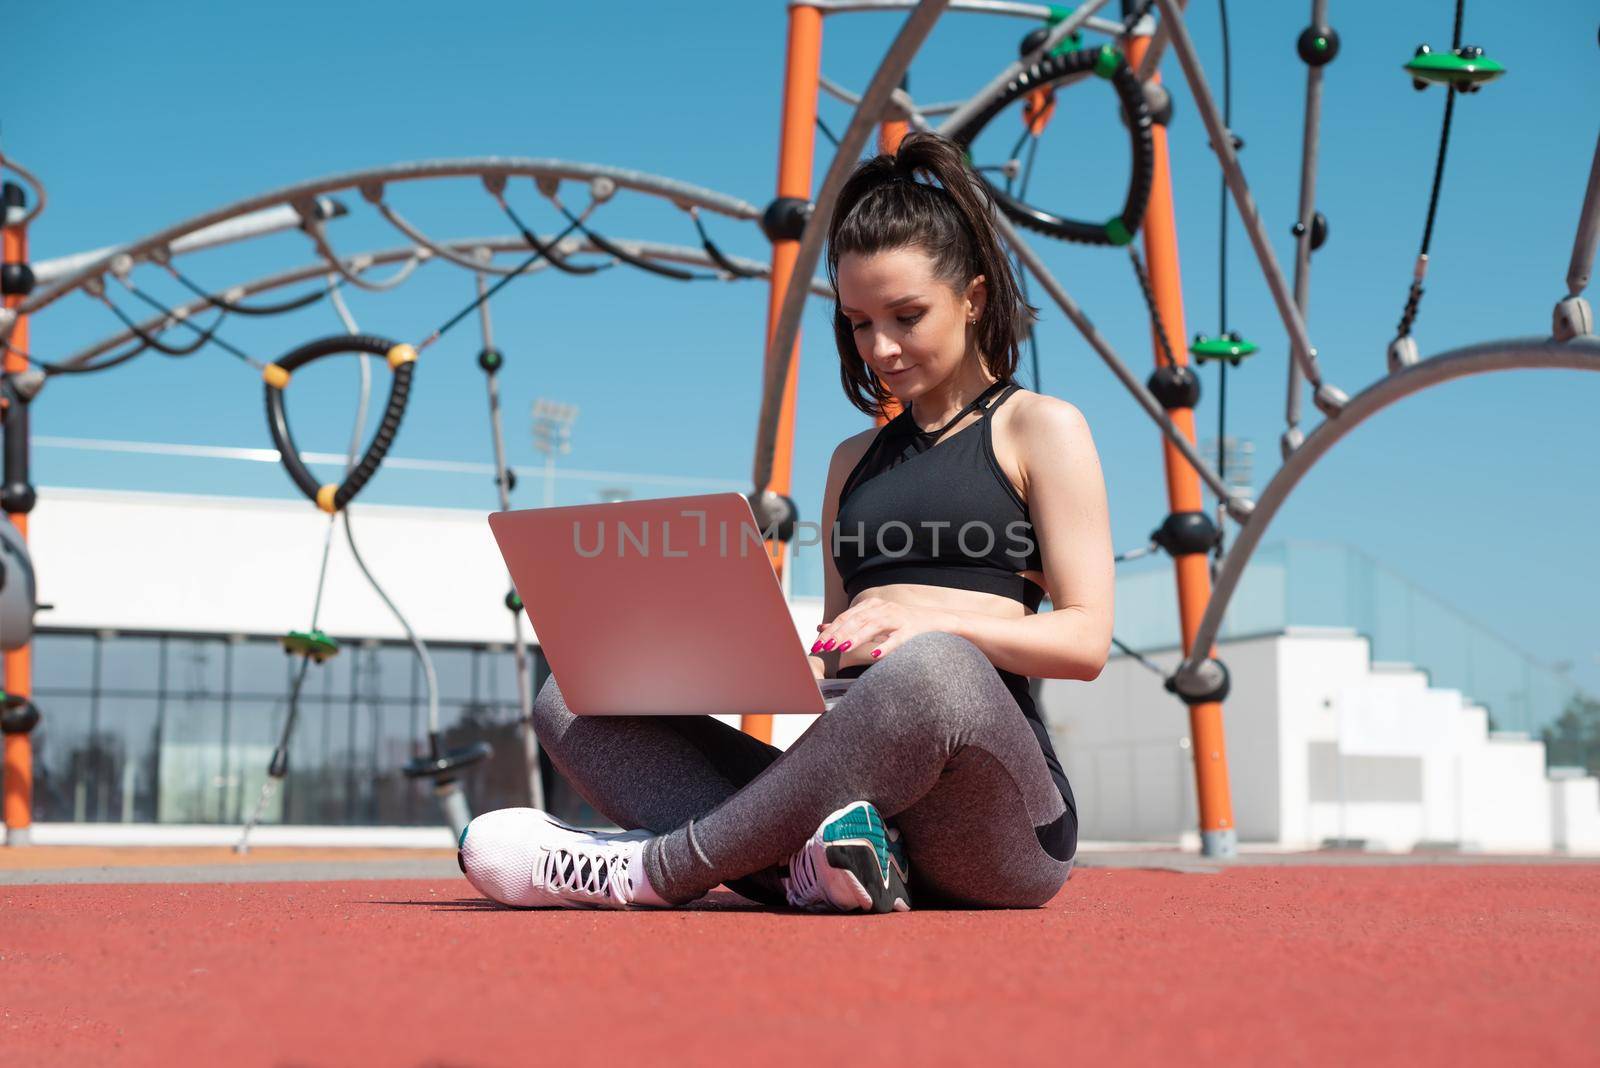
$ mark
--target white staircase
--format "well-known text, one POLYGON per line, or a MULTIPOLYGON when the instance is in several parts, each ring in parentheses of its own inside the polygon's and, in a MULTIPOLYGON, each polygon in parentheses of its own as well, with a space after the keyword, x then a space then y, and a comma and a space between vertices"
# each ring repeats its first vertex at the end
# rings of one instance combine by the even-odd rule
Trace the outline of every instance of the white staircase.
MULTIPOLYGON (((1457 690, 1430 687, 1426 673, 1409 664, 1370 661, 1367 639, 1337 628, 1289 628, 1285 633, 1220 644, 1218 652, 1232 673, 1233 691, 1224 706, 1229 768, 1239 840, 1311 849, 1336 840, 1365 842, 1368 848, 1403 851, 1429 847, 1494 852, 1600 852, 1600 781, 1572 768, 1546 775, 1544 744, 1520 734, 1487 731, 1487 713, 1457 690)), ((1078 800, 1083 839, 1175 840, 1195 827, 1192 761, 1185 708, 1161 688, 1161 680, 1131 659, 1118 656, 1093 683, 1045 680, 1040 701, 1078 800)), ((1150 657, 1170 672, 1178 653, 1170 651, 1150 657)))

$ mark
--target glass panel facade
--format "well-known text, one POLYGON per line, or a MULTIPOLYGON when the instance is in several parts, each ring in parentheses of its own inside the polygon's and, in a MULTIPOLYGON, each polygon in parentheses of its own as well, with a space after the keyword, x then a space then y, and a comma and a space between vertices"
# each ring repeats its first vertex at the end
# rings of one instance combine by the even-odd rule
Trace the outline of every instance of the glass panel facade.
MULTIPOLYGON (((1331 543, 1292 541, 1259 548, 1247 567, 1223 621, 1222 640, 1280 632, 1290 625, 1347 627, 1370 639, 1372 660, 1409 663, 1427 672, 1434 687, 1460 690, 1467 699, 1488 709, 1493 729, 1535 733, 1558 717, 1578 688, 1567 678, 1485 626, 1351 546, 1331 543)), ((1170 565, 1152 561, 1117 575, 1116 636, 1134 649, 1146 652, 1179 645, 1175 583, 1170 565)))
MULTIPOLYGON (((34 733, 36 821, 238 824, 247 819, 257 802, 288 708, 288 696, 299 661, 285 656, 276 637, 40 630, 34 646, 35 701, 43 716, 34 733)), ((436 825, 442 820, 429 783, 408 780, 401 768, 426 747, 427 692, 422 671, 408 644, 341 638, 341 654, 308 670, 290 748, 289 774, 262 817, 265 823, 356 825, 436 825)), ((440 724, 446 749, 485 739, 495 754, 462 777, 473 812, 527 804, 515 669, 511 647, 442 643, 429 646, 440 684, 440 724)), ((591 824, 603 822, 545 762, 544 781, 548 807, 564 818, 591 824)), ((533 649, 534 692, 549 673, 540 653, 533 649)))

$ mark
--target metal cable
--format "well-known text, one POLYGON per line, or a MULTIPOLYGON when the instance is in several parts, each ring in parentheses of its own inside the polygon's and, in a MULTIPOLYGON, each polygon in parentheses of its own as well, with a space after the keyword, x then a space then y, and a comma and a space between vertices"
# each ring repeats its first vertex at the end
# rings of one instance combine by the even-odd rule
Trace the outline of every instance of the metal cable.
MULTIPOLYGON (((400 624, 423 669, 428 695, 428 725, 430 737, 438 735, 438 688, 436 672, 430 655, 424 643, 419 640, 408 621, 367 566, 359 551, 354 535, 349 504, 343 509, 346 540, 354 561, 375 592, 400 624)), ((357 412, 346 460, 346 475, 353 468, 361 450, 361 440, 370 403, 371 385, 370 354, 359 354, 361 382, 357 412)), ((349 334, 359 334, 359 327, 344 301, 333 285, 334 280, 330 277, 329 290, 335 309, 349 334)))
MULTIPOLYGON (((1042 387, 1037 330, 1037 323, 1031 320, 1028 323, 1028 337, 1032 372, 1035 392, 1043 392, 1042 387)), ((1040 139, 1036 135, 1029 146, 1028 158, 1024 166, 1018 189, 1018 197, 1025 200, 1033 171, 1040 139)), ((1032 306, 1027 284, 1027 273, 1017 262, 1017 276, 1023 302, 1032 306)))
MULTIPOLYGON (((1406 301, 1397 330, 1397 337, 1404 338, 1410 335, 1418 313, 1423 290, 1422 282, 1426 273, 1431 242, 1440 196, 1447 151, 1453 120, 1454 103, 1457 93, 1453 85, 1445 84, 1446 99, 1433 178, 1422 239, 1406 301)), ((1465 0, 1456 0, 1452 49, 1459 49, 1465 0)))
POLYGON ((1152 326, 1156 335, 1161 354, 1165 361, 1165 366, 1174 367, 1178 365, 1172 350, 1166 327, 1163 321, 1142 259, 1133 245, 1129 244, 1127 249, 1152 326))
POLYGON ((175 280, 211 305, 229 312, 249 316, 270 316, 298 310, 322 299, 326 294, 325 290, 315 290, 271 305, 249 305, 229 300, 223 296, 207 292, 169 261, 161 264, 175 280))
POLYGON ((1160 667, 1143 655, 1134 650, 1113 636, 1111 640, 1113 645, 1118 649, 1141 665, 1164 679, 1167 675, 1160 667))
POLYGON ((831 130, 819 114, 815 122, 818 128, 833 147, 837 148, 839 144, 839 139, 831 130))
POLYGON ((191 355, 200 349, 215 336, 215 332, 226 313, 219 310, 218 318, 208 329, 202 330, 185 319, 171 319, 167 329, 180 323, 198 332, 198 338, 190 344, 182 346, 169 344, 142 329, 105 294, 101 293, 98 297, 129 330, 147 347, 169 356, 180 357, 191 355))
MULTIPOLYGON (((1225 175, 1219 179, 1218 337, 1226 337, 1228 330, 1227 299, 1227 224, 1229 192, 1225 175)), ((1223 126, 1232 137, 1232 93, 1230 32, 1226 0, 1218 0, 1222 57, 1223 101, 1223 126)), ((1227 453, 1226 408, 1228 360, 1218 359, 1218 401, 1217 470, 1220 477, 1227 483, 1226 457, 1227 453)), ((1217 537, 1212 549, 1212 565, 1213 571, 1224 552, 1226 503, 1218 499, 1217 537)))
MULTIPOLYGON (((610 267, 610 263, 591 265, 571 265, 564 256, 557 255, 557 248, 562 240, 577 227, 571 224, 548 243, 541 243, 531 229, 524 224, 502 193, 495 193, 495 199, 524 240, 537 254, 526 263, 531 263, 542 257, 557 269, 570 274, 591 274, 610 267)), ((592 203, 579 218, 584 218, 595 208, 592 203)))
POLYGON ((74 366, 54 363, 38 358, 10 343, 9 339, 0 339, 0 348, 16 354, 48 375, 79 374, 108 369, 130 360, 145 351, 150 347, 142 340, 127 350, 114 354, 91 366, 74 366))
MULTIPOLYGON (((519 717, 526 770, 528 774, 530 805, 535 808, 544 808, 544 795, 538 739, 532 724, 533 691, 531 662, 523 630, 521 613, 513 611, 513 655, 519 698, 519 717)), ((506 457, 497 370, 486 370, 486 384, 498 501, 502 511, 510 511, 511 472, 506 457)), ((481 303, 480 329, 484 351, 495 349, 488 303, 481 303)), ((487 283, 480 273, 475 280, 481 296, 487 283)))
POLYGON ((714 273, 701 273, 655 263, 629 252, 583 224, 582 217, 574 215, 553 192, 548 198, 558 211, 582 234, 595 246, 620 261, 647 272, 682 281, 718 280, 714 273))
MULTIPOLYGON (((452 317, 416 347, 419 352, 431 345, 470 314, 502 288, 521 274, 529 267, 546 255, 543 251, 535 251, 516 270, 502 278, 475 300, 452 317)), ((560 236, 570 231, 571 227, 560 236)))
POLYGON ((147 304, 173 321, 175 325, 181 325, 201 336, 202 340, 192 348, 175 352, 149 335, 123 313, 101 288, 96 294, 101 301, 107 305, 129 330, 153 348, 174 355, 186 355, 208 342, 213 343, 224 350, 257 370, 263 369, 266 365, 215 334, 227 312, 219 308, 218 318, 208 330, 203 330, 159 301, 147 294, 129 279, 118 276, 118 281, 136 298, 147 304))
POLYGON ((361 278, 359 273, 367 268, 358 264, 353 272, 335 253, 325 235, 322 221, 314 211, 301 209, 300 214, 303 221, 302 230, 310 237, 319 256, 347 282, 367 291, 381 292, 393 289, 410 277, 422 260, 420 255, 411 257, 389 277, 379 282, 370 282, 361 278))
POLYGON ((711 239, 700 217, 698 207, 691 205, 687 210, 700 236, 703 249, 716 265, 733 278, 753 278, 764 277, 761 273, 741 268, 726 256, 711 239))

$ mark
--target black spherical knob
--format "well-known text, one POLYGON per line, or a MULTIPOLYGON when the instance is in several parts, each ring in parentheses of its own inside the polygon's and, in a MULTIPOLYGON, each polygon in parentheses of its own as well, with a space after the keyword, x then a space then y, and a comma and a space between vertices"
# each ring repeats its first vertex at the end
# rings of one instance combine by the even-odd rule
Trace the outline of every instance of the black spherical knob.
POLYGON ((1032 30, 1023 37, 1019 45, 1019 57, 1025 57, 1040 48, 1044 43, 1050 32, 1048 26, 1041 26, 1032 30))
POLYGON ((7 695, 0 709, 0 732, 9 735, 25 735, 30 733, 37 725, 41 717, 38 709, 30 700, 24 697, 7 695))
POLYGON ((1200 379, 1190 366, 1173 364, 1159 367, 1150 377, 1147 384, 1151 393, 1166 411, 1183 408, 1193 409, 1199 403, 1201 392, 1200 379))
POLYGON ((803 234, 814 207, 810 201, 792 197, 779 197, 770 203, 764 212, 761 223, 763 231, 770 241, 775 242, 782 240, 799 240, 803 234))
POLYGON ((1190 555, 1208 552, 1217 542, 1219 531, 1208 514, 1197 512, 1175 512, 1168 515, 1161 527, 1151 534, 1151 539, 1172 556, 1190 555))
MULTIPOLYGON (((1313 214, 1310 230, 1310 247, 1312 251, 1320 249, 1327 239, 1328 233, 1328 222, 1326 216, 1319 211, 1313 214)), ((1291 228, 1292 235, 1297 238, 1303 236, 1307 229, 1304 224, 1297 222, 1291 228)))
POLYGON ((32 292, 35 284, 35 274, 27 263, 6 263, 0 266, 0 293, 9 296, 15 295, 25 296, 32 292))
POLYGON ((1340 43, 1339 35, 1330 26, 1312 26, 1305 29, 1300 35, 1297 41, 1297 51, 1301 59, 1310 66, 1321 66, 1333 60, 1338 54, 1340 43))
POLYGON ((31 512, 36 503, 36 492, 33 486, 24 482, 12 482, 0 487, 0 509, 11 514, 26 514, 31 512))
POLYGON ((522 610, 524 606, 523 601, 514 589, 506 594, 504 602, 507 609, 513 612, 518 612, 522 610))
POLYGON ((496 373, 504 365, 504 357, 501 351, 493 347, 482 349, 478 355, 478 364, 483 371, 490 374, 496 373))

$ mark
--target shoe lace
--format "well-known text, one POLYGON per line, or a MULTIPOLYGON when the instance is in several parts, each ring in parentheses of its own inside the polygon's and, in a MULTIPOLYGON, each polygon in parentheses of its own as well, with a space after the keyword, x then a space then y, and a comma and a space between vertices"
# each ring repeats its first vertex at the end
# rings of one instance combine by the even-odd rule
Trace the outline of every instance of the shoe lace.
POLYGON ((805 847, 795 853, 790 859, 788 884, 786 888, 790 903, 798 908, 821 902, 823 898, 812 849, 805 847))
POLYGON ((603 845, 598 848, 585 842, 559 845, 546 850, 538 874, 540 884, 561 895, 601 903, 630 904, 628 866, 630 853, 626 850, 603 845))

